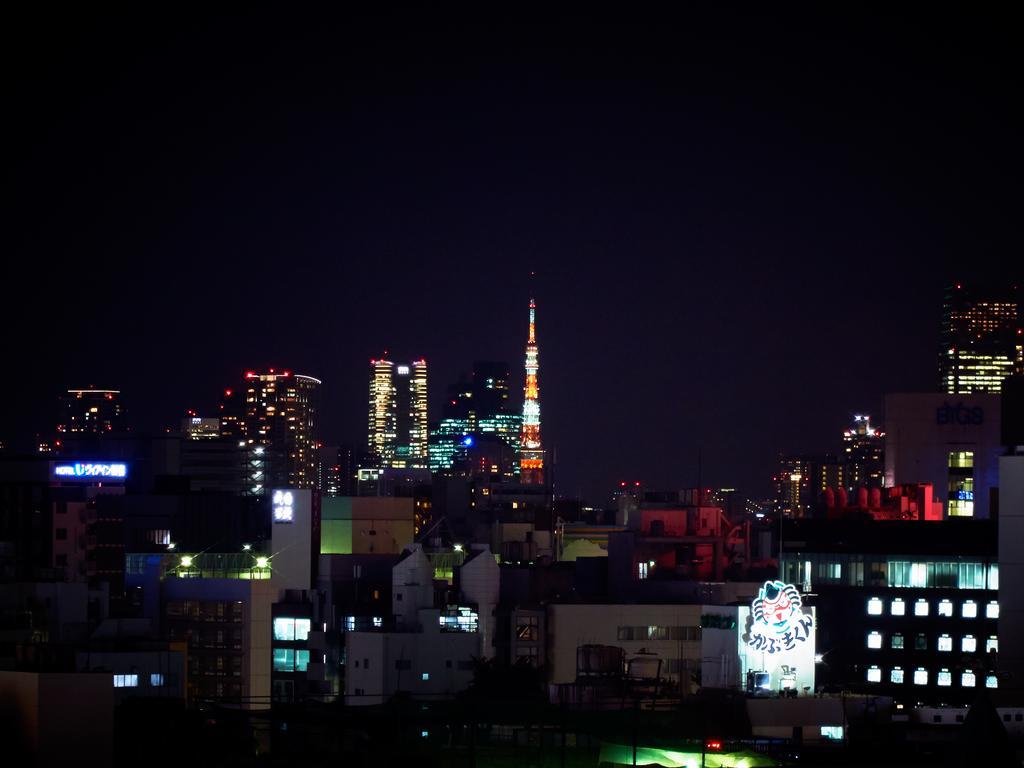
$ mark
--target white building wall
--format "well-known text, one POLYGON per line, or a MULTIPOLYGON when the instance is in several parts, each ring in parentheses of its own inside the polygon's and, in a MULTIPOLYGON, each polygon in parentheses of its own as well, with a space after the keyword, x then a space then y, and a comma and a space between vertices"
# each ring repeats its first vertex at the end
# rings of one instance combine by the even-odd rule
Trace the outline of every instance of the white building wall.
POLYGON ((423 631, 403 633, 346 632, 346 703, 352 705, 382 704, 398 691, 408 691, 412 696, 433 700, 448 698, 467 688, 473 679, 473 659, 480 655, 480 635, 476 633, 441 632, 439 623, 440 611, 433 609, 424 609, 417 620, 423 631))
POLYGON ((481 637, 481 654, 486 657, 493 656, 496 625, 495 611, 500 597, 500 568, 489 550, 485 546, 477 551, 476 555, 462 565, 459 570, 459 582, 463 598, 466 602, 478 605, 479 621, 479 630, 481 637))
POLYGON ((419 544, 414 544, 410 554, 395 565, 392 570, 392 613, 399 627, 408 630, 414 629, 417 621, 417 616, 420 609, 433 607, 433 568, 419 544))

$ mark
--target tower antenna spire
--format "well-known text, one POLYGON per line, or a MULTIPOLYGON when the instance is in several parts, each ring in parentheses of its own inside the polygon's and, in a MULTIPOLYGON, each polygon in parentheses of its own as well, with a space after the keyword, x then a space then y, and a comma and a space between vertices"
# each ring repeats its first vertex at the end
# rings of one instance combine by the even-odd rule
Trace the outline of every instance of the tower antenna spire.
MULTIPOLYGON (((531 295, 529 303, 529 326, 528 341, 526 347, 524 400, 521 439, 520 470, 520 482, 524 484, 544 485, 544 451, 541 443, 539 390, 538 379, 539 364, 536 337, 536 303, 533 297, 531 284, 531 295)), ((531 270, 531 279, 534 274, 531 270)))

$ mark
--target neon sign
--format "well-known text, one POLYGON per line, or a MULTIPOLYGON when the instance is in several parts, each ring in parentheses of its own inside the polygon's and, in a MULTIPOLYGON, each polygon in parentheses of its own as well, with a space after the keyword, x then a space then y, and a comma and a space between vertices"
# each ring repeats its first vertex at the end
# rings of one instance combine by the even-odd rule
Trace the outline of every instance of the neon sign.
POLYGON ((127 474, 127 465, 122 463, 76 462, 68 464, 56 464, 53 468, 53 476, 58 478, 81 479, 102 478, 125 479, 127 474))
POLYGON ((274 523, 289 523, 293 522, 294 516, 294 495, 292 491, 275 490, 272 499, 273 517, 274 523))
POLYGON ((780 653, 793 650, 798 644, 808 641, 813 625, 813 616, 803 610, 801 596, 796 587, 778 580, 765 582, 751 605, 751 617, 744 640, 752 649, 770 654, 780 653))

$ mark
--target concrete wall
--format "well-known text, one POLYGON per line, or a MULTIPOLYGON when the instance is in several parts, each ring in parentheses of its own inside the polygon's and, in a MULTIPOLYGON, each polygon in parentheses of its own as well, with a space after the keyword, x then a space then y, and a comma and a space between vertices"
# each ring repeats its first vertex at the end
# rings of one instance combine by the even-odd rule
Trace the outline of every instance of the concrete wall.
POLYGON ((639 605, 609 604, 582 605, 556 604, 549 607, 548 620, 548 659, 551 683, 558 684, 574 682, 576 678, 577 648, 588 643, 622 647, 628 656, 643 649, 658 654, 663 661, 662 676, 668 679, 678 679, 680 674, 668 673, 666 669, 668 660, 678 660, 681 668, 695 669, 699 666, 702 652, 700 641, 659 640, 643 639, 627 641, 619 640, 618 631, 619 626, 671 626, 700 627, 702 607, 698 605, 639 605))
MULTIPOLYGON (((267 511, 271 516, 272 554, 271 565, 273 582, 279 589, 298 589, 307 590, 311 588, 312 574, 312 534, 313 528, 312 513, 312 498, 310 489, 282 489, 293 495, 292 518, 291 522, 282 522, 274 521, 272 508, 267 511)), ((270 492, 272 498, 277 488, 270 492)))
POLYGON ((322 499, 322 517, 321 550, 322 554, 398 554, 414 541, 414 502, 413 498, 393 497, 330 497, 322 499))
POLYGON ((500 568, 488 548, 484 547, 475 551, 471 557, 459 569, 459 582, 462 595, 465 602, 477 605, 479 616, 479 629, 481 637, 481 654, 488 657, 493 656, 496 627, 495 611, 500 597, 500 568))
POLYGON ((415 627, 419 609, 433 607, 433 568, 419 545, 414 545, 413 551, 392 568, 392 612, 399 627, 411 630, 415 627))
POLYGON ((1001 411, 999 395, 949 395, 938 393, 886 394, 884 420, 885 442, 885 487, 906 483, 932 483, 936 500, 942 501, 944 509, 948 514, 949 451, 974 451, 974 517, 989 518, 989 491, 998 485, 998 458, 1001 453, 1000 426, 1001 411))

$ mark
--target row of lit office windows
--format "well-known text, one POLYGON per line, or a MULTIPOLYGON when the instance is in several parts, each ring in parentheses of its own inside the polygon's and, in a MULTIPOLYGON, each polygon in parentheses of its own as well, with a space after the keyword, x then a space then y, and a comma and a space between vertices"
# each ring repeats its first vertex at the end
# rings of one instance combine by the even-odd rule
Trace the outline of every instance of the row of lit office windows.
POLYGON ((815 583, 830 584, 843 584, 851 586, 884 586, 902 588, 934 588, 998 590, 998 563, 987 563, 980 561, 919 561, 888 559, 883 561, 873 560, 869 557, 828 554, 807 554, 802 561, 798 556, 784 562, 784 579, 790 582, 803 584, 806 591, 815 583))
MULTIPOLYGON (((978 648, 978 639, 973 635, 965 635, 960 638, 960 651, 966 653, 976 653, 978 648)), ((876 631, 871 631, 867 633, 866 644, 869 649, 877 650, 883 648, 883 633, 876 631)), ((942 634, 937 637, 936 649, 941 652, 951 652, 954 646, 953 637, 948 634, 942 634)), ((889 648, 896 650, 902 650, 905 646, 905 639, 903 633, 893 633, 890 637, 889 648)), ((922 632, 915 635, 914 646, 915 650, 928 650, 928 636, 922 632)), ((998 652, 998 641, 997 636, 993 635, 986 638, 985 653, 998 652)))
MULTIPOLYGON (((919 666, 912 672, 912 681, 914 685, 925 686, 930 684, 929 670, 919 666)), ((935 684, 941 687, 951 687, 953 682, 953 672, 947 668, 942 668, 936 673, 935 684)), ((960 675, 960 686, 966 688, 977 687, 978 677, 973 670, 964 670, 960 675)), ((906 680, 906 671, 901 667, 895 667, 889 670, 889 684, 903 684, 906 680)), ((866 678, 869 683, 881 683, 883 670, 877 666, 869 666, 866 672, 866 678)), ((988 674, 984 676, 985 688, 998 688, 998 681, 995 675, 988 674)))
MULTIPOLYGON (((978 603, 972 600, 966 600, 960 604, 960 617, 965 618, 974 618, 978 616, 979 607, 978 603)), ((885 611, 885 601, 877 597, 870 597, 867 602, 867 614, 875 616, 882 615, 885 611)), ((894 616, 903 616, 907 614, 907 601, 901 598, 894 598, 889 605, 889 613, 894 616)), ((913 616, 925 617, 930 615, 931 606, 928 600, 922 598, 913 603, 913 616)), ((939 601, 936 608, 938 616, 950 617, 954 616, 954 606, 952 600, 944 599, 939 601)), ((985 606, 985 617, 991 619, 999 619, 999 605, 997 601, 990 601, 985 606)))
MULTIPOLYGON (((118 688, 128 687, 133 688, 139 686, 139 674, 115 674, 113 677, 113 687, 118 688)), ((149 675, 150 687, 160 687, 164 686, 164 675, 161 673, 152 673, 149 675)))

